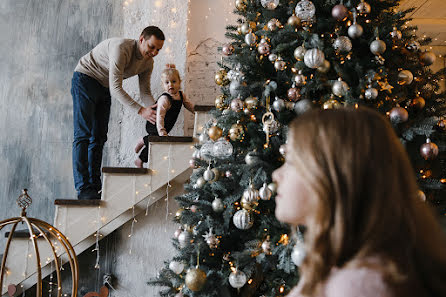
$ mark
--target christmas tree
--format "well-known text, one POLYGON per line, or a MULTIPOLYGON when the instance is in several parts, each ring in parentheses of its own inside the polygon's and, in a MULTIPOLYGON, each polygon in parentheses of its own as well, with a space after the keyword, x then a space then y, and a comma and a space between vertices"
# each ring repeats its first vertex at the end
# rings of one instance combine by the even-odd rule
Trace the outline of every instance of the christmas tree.
POLYGON ((222 94, 215 99, 214 120, 207 125, 191 161, 194 171, 184 194, 176 198, 180 206, 175 219, 181 225, 172 241, 178 252, 149 284, 168 287, 160 292, 161 296, 285 296, 298 280, 298 266, 304 255, 301 245, 301 233, 294 233, 274 218, 274 186, 271 182, 271 173, 282 164, 284 158, 280 146, 286 142, 286 129, 289 122, 311 108, 324 109, 367 106, 374 108, 387 115, 411 156, 420 185, 420 198, 435 206, 440 215, 444 216, 446 209, 446 168, 444 152, 446 136, 446 105, 445 94, 440 92, 439 81, 446 71, 434 73, 427 67, 435 62, 435 54, 422 50, 421 46, 431 42, 428 38, 419 40, 415 34, 416 28, 408 25, 407 15, 413 10, 398 11, 399 1, 389 0, 313 0, 292 1, 276 0, 236 0, 236 13, 240 16, 238 26, 228 26, 226 36, 232 40, 221 48, 223 58, 215 78, 216 83, 221 86, 222 94))

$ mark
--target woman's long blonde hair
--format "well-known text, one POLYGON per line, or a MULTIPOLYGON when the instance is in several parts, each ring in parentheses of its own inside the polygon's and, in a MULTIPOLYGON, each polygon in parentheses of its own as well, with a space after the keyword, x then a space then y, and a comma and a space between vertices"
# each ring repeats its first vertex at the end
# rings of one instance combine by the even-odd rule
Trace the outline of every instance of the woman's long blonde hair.
POLYGON ((425 203, 420 200, 414 172, 406 152, 387 119, 375 111, 367 108, 311 111, 291 122, 288 142, 290 149, 287 156, 306 182, 317 205, 317 211, 309 222, 306 236, 307 256, 301 268, 303 282, 301 291, 304 296, 314 296, 333 267, 344 267, 371 256, 379 256, 387 262, 381 269, 389 282, 397 288, 404 288, 407 284, 429 296, 446 296, 446 243, 445 236, 433 214, 425 203))

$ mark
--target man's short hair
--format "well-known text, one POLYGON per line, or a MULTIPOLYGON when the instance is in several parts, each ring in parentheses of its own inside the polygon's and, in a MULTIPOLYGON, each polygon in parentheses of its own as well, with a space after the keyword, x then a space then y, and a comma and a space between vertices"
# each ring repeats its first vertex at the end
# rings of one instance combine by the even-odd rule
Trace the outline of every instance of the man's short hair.
POLYGON ((142 30, 141 36, 143 36, 145 40, 149 39, 152 35, 156 37, 157 39, 165 41, 165 36, 161 29, 155 26, 149 26, 142 30))

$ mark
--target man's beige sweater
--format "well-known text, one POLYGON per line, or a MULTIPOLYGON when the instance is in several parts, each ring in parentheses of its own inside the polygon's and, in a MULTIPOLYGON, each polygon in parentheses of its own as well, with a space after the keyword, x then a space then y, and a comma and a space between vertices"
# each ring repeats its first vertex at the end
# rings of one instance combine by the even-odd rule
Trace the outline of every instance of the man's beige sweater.
POLYGON ((140 52, 137 45, 138 41, 132 39, 112 38, 101 42, 94 48, 80 59, 74 71, 83 73, 95 79, 102 85, 110 89, 111 96, 119 100, 122 104, 126 105, 133 111, 138 112, 142 106, 132 98, 128 94, 122 87, 122 80, 137 75, 139 76, 139 84, 141 100, 146 107, 155 102, 151 93, 150 84, 150 80, 153 67, 153 58, 148 59, 143 57, 140 52))

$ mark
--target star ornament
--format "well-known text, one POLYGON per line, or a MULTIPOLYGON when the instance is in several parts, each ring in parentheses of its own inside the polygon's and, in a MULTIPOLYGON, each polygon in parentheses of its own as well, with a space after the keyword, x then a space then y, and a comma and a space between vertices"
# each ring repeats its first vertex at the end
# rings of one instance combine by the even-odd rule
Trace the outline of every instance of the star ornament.
POLYGON ((394 87, 388 83, 387 79, 386 81, 382 82, 378 82, 378 84, 379 84, 381 88, 379 89, 382 91, 387 91, 390 95, 392 92, 392 90, 394 87))

